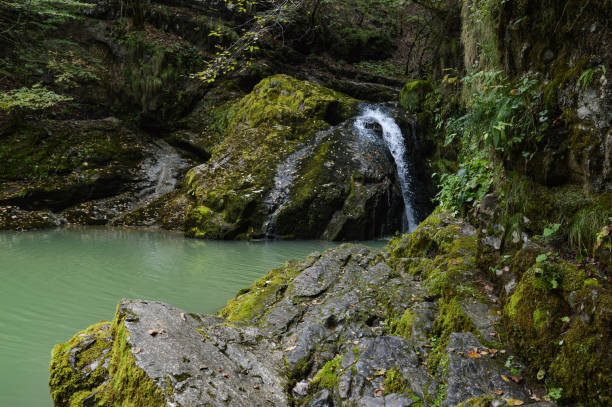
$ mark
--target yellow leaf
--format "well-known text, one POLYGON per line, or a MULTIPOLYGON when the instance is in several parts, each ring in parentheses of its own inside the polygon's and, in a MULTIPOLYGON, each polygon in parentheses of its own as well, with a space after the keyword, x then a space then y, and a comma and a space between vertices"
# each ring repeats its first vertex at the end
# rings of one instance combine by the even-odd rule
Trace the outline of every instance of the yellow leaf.
POLYGON ((511 405, 516 406, 520 406, 524 404, 524 401, 517 399, 505 399, 506 402, 511 405))

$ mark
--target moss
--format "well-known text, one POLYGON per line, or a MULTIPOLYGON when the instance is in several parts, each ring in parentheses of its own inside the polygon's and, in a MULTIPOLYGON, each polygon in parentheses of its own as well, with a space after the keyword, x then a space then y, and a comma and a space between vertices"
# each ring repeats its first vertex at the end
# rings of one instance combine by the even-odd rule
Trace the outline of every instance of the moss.
POLYGON ((290 366, 285 358, 285 362, 287 366, 288 374, 288 388, 292 389, 295 383, 307 377, 313 365, 313 361, 310 354, 295 362, 294 366, 290 366))
POLYGON ((142 369, 137 366, 128 341, 129 335, 125 328, 124 322, 126 317, 118 308, 112 327, 114 339, 108 370, 111 380, 100 390, 99 405, 133 405, 162 406, 166 405, 164 394, 161 390, 142 369))
POLYGON ((225 307, 219 311, 218 315, 232 322, 247 321, 255 319, 261 319, 264 315, 266 310, 282 295, 289 284, 305 267, 306 269, 308 263, 300 263, 291 261, 287 263, 284 267, 274 269, 245 289, 241 290, 241 294, 229 301, 225 307))
POLYGON ((445 364, 448 363, 448 356, 446 350, 451 333, 456 332, 476 332, 476 328, 471 320, 462 309, 459 302, 455 297, 451 297, 451 299, 442 303, 438 316, 434 322, 433 327, 433 334, 437 336, 437 341, 428 358, 427 365, 428 371, 433 375, 437 374, 440 367, 444 370, 445 364))
POLYGON ((109 322, 102 321, 78 333, 66 343, 57 345, 53 348, 51 361, 49 369, 50 373, 49 385, 51 389, 51 396, 56 406, 64 406, 76 405, 90 394, 90 389, 97 387, 105 380, 108 375, 107 371, 101 365, 106 353, 110 350, 112 343, 112 336, 109 322), (87 375, 81 371, 94 362, 98 362, 99 366, 87 375), (75 367, 71 362, 71 355, 74 355, 75 367), (92 345, 89 341, 94 341, 92 345))
POLYGON ((547 311, 539 309, 535 309, 532 316, 533 320, 534 328, 537 331, 544 331, 547 327, 549 319, 550 321, 550 316, 547 311))
POLYGON ((409 309, 406 309, 400 319, 392 321, 389 324, 390 331, 395 335, 401 336, 409 339, 412 335, 412 328, 414 323, 418 316, 409 309))
POLYGON ((383 394, 385 395, 395 393, 404 393, 410 389, 409 383, 404 377, 402 373, 395 367, 391 369, 386 371, 384 380, 383 381, 384 390, 383 394))
POLYGON ((317 373, 313 379, 310 385, 317 389, 332 389, 336 388, 338 384, 339 376, 342 374, 341 369, 341 364, 343 359, 343 355, 337 355, 335 358, 327 362, 317 373))
POLYGON ((101 406, 130 405, 165 406, 166 402, 162 392, 154 382, 136 364, 127 340, 128 335, 123 324, 126 316, 118 310, 112 325, 106 322, 96 324, 76 335, 68 343, 57 345, 53 350, 50 368, 50 385, 52 397, 56 406, 82 406, 85 399, 93 399, 95 404, 101 406), (76 370, 70 362, 70 355, 76 350, 76 370), (87 372, 87 366, 95 362, 99 364, 93 372, 87 372), (108 361, 108 368, 103 367, 104 361, 108 361), (91 346, 91 340, 96 340, 91 346))
POLYGON ((612 207, 612 193, 603 193, 598 195, 585 192, 584 188, 576 185, 569 185, 551 188, 545 187, 524 176, 516 174, 510 174, 504 184, 498 188, 504 212, 501 220, 507 231, 505 240, 512 240, 509 231, 513 229, 533 235, 541 235, 546 227, 556 223, 560 224, 561 228, 548 242, 560 247, 566 244, 575 250, 584 250, 591 252, 597 233, 597 226, 606 224, 606 216, 612 215, 609 208, 612 207), (513 225, 512 220, 519 220, 518 225, 513 225), (529 222, 524 222, 525 217, 529 222))
POLYGON ((417 80, 415 81, 406 83, 402 89, 399 96, 399 101, 402 107, 412 114, 423 110, 423 106, 427 93, 433 90, 429 80, 417 80))
POLYGON ((612 401, 612 376, 610 371, 612 364, 612 358, 609 353, 610 333, 610 327, 612 323, 612 302, 609 290, 605 290, 599 287, 595 288, 588 284, 576 294, 579 301, 594 312, 589 313, 589 320, 587 324, 580 318, 575 318, 564 336, 562 345, 557 344, 558 352, 552 361, 548 370, 552 387, 563 387, 563 401, 569 404, 588 406, 610 405, 612 401))
POLYGON ((584 270, 564 261, 538 263, 526 271, 513 294, 507 299, 503 311, 503 321, 508 333, 508 339, 528 366, 528 373, 535 375, 540 368, 548 372, 549 387, 563 387, 563 400, 568 403, 587 406, 604 405, 610 402, 610 356, 605 349, 609 340, 609 329, 604 327, 610 325, 610 291, 588 277, 584 270), (558 286, 554 290, 548 282, 551 277, 558 279, 558 286), (568 324, 566 317, 574 312, 580 312, 568 324))
POLYGON ((568 66, 567 62, 561 59, 557 60, 553 65, 552 70, 553 80, 545 87, 544 94, 544 100, 545 104, 549 109, 553 109, 556 107, 557 99, 557 92, 561 89, 571 80, 577 80, 580 74, 588 64, 591 56, 581 58, 573 67, 568 66))
POLYGON ((401 236, 392 238, 387 246, 391 259, 396 261, 402 258, 432 257, 446 250, 459 232, 459 227, 454 224, 450 224, 446 223, 450 214, 434 212, 420 224, 416 230, 409 234, 405 234, 401 236))
POLYGON ((28 208, 35 201, 44 197, 46 207, 64 208, 82 200, 96 198, 110 188, 114 191, 118 188, 117 184, 126 178, 126 172, 136 167, 142 156, 143 147, 138 141, 135 134, 120 126, 118 121, 113 119, 72 121, 45 120, 36 124, 21 124, 7 132, 0 147, 0 199, 28 208))

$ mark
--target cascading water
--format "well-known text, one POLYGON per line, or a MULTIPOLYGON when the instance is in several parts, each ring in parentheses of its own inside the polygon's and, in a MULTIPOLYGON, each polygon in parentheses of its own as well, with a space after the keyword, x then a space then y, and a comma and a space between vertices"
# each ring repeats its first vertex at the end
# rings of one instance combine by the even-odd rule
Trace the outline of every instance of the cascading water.
POLYGON ((397 174, 404 202, 405 214, 405 230, 409 232, 413 231, 417 226, 416 214, 413 206, 414 198, 413 178, 411 165, 407 160, 407 155, 404 138, 401 129, 392 116, 388 114, 383 106, 375 105, 367 105, 362 108, 361 115, 357 117, 354 124, 356 131, 362 134, 373 135, 373 130, 367 126, 370 123, 376 123, 381 126, 384 140, 396 164, 397 174))

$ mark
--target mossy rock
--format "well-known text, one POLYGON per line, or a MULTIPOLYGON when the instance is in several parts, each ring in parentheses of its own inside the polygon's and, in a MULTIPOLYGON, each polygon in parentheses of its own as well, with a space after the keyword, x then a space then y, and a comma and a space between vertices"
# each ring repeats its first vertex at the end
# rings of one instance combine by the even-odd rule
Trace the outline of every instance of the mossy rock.
POLYGON ((292 261, 287 262, 284 267, 271 270, 263 277, 252 284, 248 287, 240 290, 236 297, 228 301, 227 305, 218 312, 219 316, 224 318, 231 322, 244 322, 263 321, 265 318, 265 311, 280 299, 292 280, 300 273, 309 266, 313 264, 316 259, 310 256, 307 260, 302 262, 292 261))
POLYGON ((424 110, 423 106, 428 92, 432 92, 432 87, 429 80, 416 80, 405 84, 400 93, 399 100, 402 107, 412 114, 424 110))
POLYGON ((194 204, 187 214, 185 231, 188 236, 207 238, 247 238, 258 234, 264 221, 263 200, 266 192, 272 187, 276 166, 303 143, 310 141, 316 132, 343 121, 357 112, 357 100, 318 85, 305 81, 301 81, 286 75, 275 75, 260 82, 252 92, 229 107, 224 115, 226 130, 221 143, 216 146, 208 163, 192 169, 186 176, 188 195, 194 204), (207 207, 212 212, 202 216, 201 207, 207 207))
POLYGON ((86 404, 109 407, 118 405, 133 406, 165 406, 166 402, 162 392, 154 382, 137 366, 128 341, 128 335, 123 324, 126 317, 118 311, 113 322, 100 322, 78 333, 67 343, 55 345, 50 366, 50 379, 49 384, 54 405, 60 407, 74 407, 86 404))
POLYGON ((67 121, 49 120, 36 125, 23 123, 12 130, 0 147, 0 204, 17 205, 24 209, 62 209, 80 202, 116 194, 127 188, 126 184, 134 178, 140 162, 144 155, 144 145, 137 140, 137 136, 114 117, 98 120, 67 121))
POLYGON ((606 405, 612 400, 610 390, 610 355, 606 349, 610 340, 610 321, 612 317, 610 303, 611 294, 609 289, 593 279, 587 278, 587 273, 582 269, 563 261, 546 261, 535 264, 524 273, 515 291, 506 301, 503 311, 503 319, 510 342, 527 363, 530 374, 535 375, 540 370, 546 372, 550 387, 563 388, 563 401, 584 406, 606 405))

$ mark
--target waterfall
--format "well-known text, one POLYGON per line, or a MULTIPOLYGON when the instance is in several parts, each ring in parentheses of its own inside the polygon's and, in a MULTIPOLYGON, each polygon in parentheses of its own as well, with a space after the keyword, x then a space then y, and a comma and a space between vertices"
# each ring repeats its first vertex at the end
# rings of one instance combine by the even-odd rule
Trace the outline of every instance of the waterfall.
POLYGON ((396 165, 397 174, 404 202, 404 208, 405 218, 404 227, 406 231, 411 232, 417 227, 417 223, 415 211, 413 206, 414 198, 412 167, 410 163, 407 159, 407 154, 405 144, 404 137, 400 128, 392 116, 389 115, 384 107, 376 105, 365 105, 362 109, 361 113, 356 119, 354 125, 357 132, 366 135, 373 135, 373 131, 367 124, 376 123, 381 126, 384 141, 392 156, 396 165))

